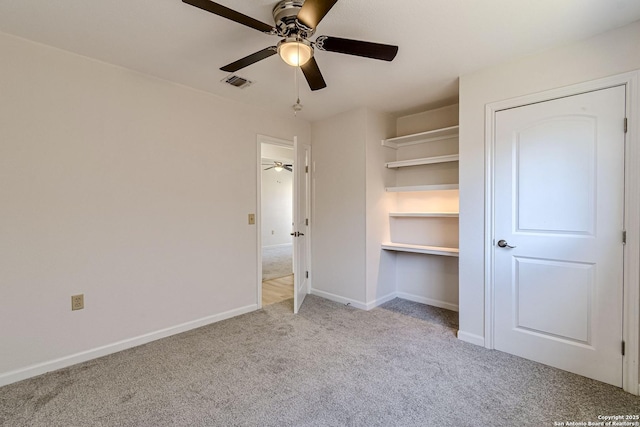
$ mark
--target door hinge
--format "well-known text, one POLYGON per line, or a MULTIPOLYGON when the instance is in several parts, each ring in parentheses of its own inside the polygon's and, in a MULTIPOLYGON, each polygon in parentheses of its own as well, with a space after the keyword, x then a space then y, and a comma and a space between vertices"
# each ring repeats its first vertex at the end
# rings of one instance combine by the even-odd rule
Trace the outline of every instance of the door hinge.
POLYGON ((625 341, 622 341, 621 348, 622 355, 625 356, 625 341))
POLYGON ((623 230, 622 233, 622 243, 625 244, 626 244, 627 240, 627 234, 626 230, 623 230))
POLYGON ((309 220, 307 217, 305 220, 305 225, 308 226, 309 224, 309 220))
POLYGON ((626 118, 624 118, 624 133, 627 133, 628 129, 628 119, 626 118))
POLYGON ((305 173, 308 173, 309 171, 309 166, 307 166, 309 165, 305 166, 305 173))
POLYGON ((307 270, 305 276, 307 278, 309 278, 309 273, 307 270))

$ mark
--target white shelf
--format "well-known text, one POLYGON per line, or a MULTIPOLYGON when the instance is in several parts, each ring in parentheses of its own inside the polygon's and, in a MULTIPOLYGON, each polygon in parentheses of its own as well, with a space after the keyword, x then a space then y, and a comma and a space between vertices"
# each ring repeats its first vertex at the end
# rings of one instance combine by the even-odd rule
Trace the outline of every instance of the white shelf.
POLYGON ((460 213, 454 212, 392 212, 388 214, 391 217, 397 217, 420 218, 425 217, 442 218, 458 218, 460 213))
POLYGON ((449 155, 433 157, 423 158, 390 162, 386 163, 386 168, 399 168, 413 166, 432 164, 459 161, 459 154, 449 155))
POLYGON ((384 189, 388 192, 413 192, 430 191, 453 190, 457 190, 460 186, 457 184, 438 184, 436 185, 425 185, 411 186, 391 187, 387 187, 384 189))
POLYGON ((408 244, 404 244, 387 242, 382 244, 382 249, 400 252, 404 252, 425 254, 434 255, 454 257, 459 257, 459 248, 453 248, 429 246, 408 244))
POLYGON ((406 146, 443 140, 453 138, 458 136, 459 126, 453 126, 451 127, 443 128, 425 132, 382 140, 382 145, 395 149, 406 146))

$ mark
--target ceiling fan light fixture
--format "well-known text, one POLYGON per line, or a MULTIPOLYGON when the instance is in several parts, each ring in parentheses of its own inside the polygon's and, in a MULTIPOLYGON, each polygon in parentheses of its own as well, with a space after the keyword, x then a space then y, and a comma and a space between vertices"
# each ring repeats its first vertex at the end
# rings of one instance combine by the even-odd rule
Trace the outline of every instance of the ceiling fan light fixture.
POLYGON ((277 49, 280 56, 286 64, 296 67, 306 64, 313 56, 313 49, 308 41, 303 39, 298 40, 294 39, 283 39, 278 45, 277 49))
POLYGON ((282 166, 275 166, 275 171, 280 172, 284 169, 283 168, 282 166))

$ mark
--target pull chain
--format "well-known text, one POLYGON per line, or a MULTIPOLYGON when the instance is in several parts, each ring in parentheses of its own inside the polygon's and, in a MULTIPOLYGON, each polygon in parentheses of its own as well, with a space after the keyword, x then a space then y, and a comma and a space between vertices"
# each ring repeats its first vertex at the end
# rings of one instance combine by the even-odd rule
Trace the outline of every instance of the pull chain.
MULTIPOLYGON (((298 66, 294 67, 294 81, 296 92, 296 98, 297 98, 296 102, 292 107, 294 112, 294 116, 298 117, 297 116, 297 112, 301 111, 303 107, 301 103, 300 104, 299 88, 298 71, 300 68, 299 64, 298 66)), ((298 53, 298 65, 300 61, 300 46, 299 43, 297 47, 298 53)))

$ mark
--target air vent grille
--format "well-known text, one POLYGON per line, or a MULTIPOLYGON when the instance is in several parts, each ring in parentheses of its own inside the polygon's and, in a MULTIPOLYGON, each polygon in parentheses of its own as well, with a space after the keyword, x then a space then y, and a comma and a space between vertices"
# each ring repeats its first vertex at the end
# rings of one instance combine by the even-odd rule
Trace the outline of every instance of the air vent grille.
POLYGON ((230 75, 221 81, 228 84, 242 89, 247 87, 251 85, 252 83, 251 81, 235 75, 230 75))

